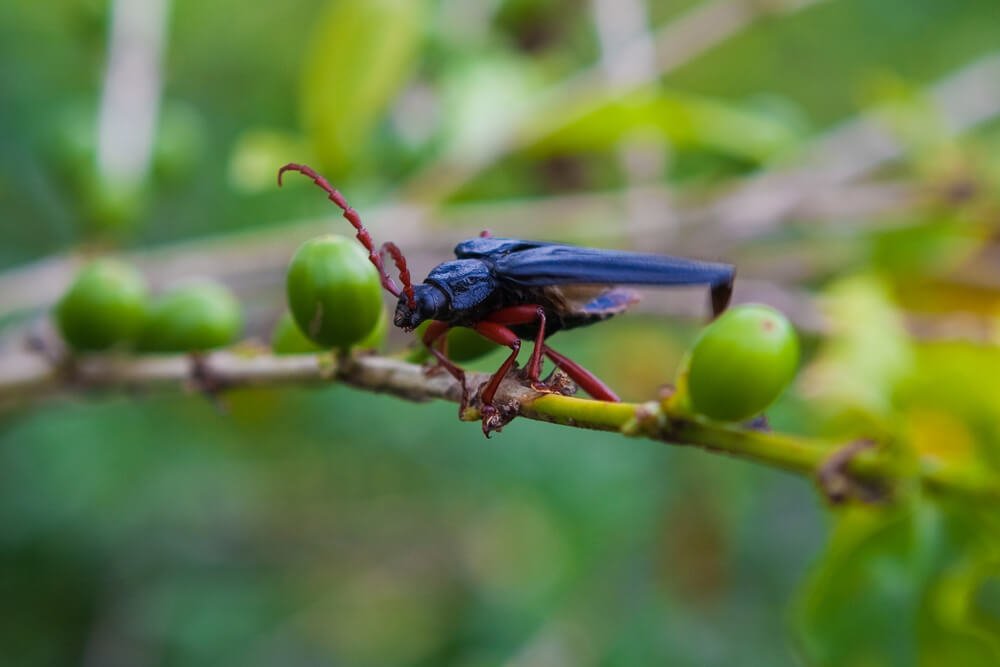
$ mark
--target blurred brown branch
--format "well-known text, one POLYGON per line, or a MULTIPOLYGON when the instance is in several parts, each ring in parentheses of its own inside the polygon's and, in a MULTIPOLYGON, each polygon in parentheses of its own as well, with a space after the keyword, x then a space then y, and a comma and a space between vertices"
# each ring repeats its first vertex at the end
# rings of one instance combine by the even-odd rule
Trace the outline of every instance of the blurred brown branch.
MULTIPOLYGON (((840 187, 854 182, 904 154, 904 148, 888 129, 871 114, 866 113, 843 123, 810 142, 798 155, 797 165, 766 171, 747 180, 705 210, 706 219, 714 220, 730 243, 755 237, 775 227, 788 217, 792 209, 825 193, 836 193, 840 187)), ((995 118, 1000 112, 1000 52, 963 66, 928 89, 927 94, 945 126, 956 135, 967 131, 995 118)))
MULTIPOLYGON (((489 228, 506 236, 568 238, 589 243, 619 245, 623 231, 619 225, 607 223, 625 216, 626 200, 634 192, 627 192, 573 194, 539 199, 455 206, 431 215, 429 208, 417 206, 386 206, 364 212, 364 219, 376 238, 385 238, 384 230, 392 230, 392 237, 406 252, 416 275, 449 257, 454 243, 489 228)), ((233 284, 279 285, 288 262, 298 245, 312 236, 331 231, 331 220, 326 218, 284 224, 261 231, 182 242, 125 254, 125 259, 140 265, 155 287, 192 275, 211 277, 233 284)), ((87 257, 76 252, 50 257, 0 274, 0 318, 47 307, 56 301, 87 257)), ((807 218, 818 215, 846 218, 860 217, 912 205, 919 197, 916 188, 897 184, 855 186, 828 193, 789 209, 786 214, 807 218)), ((673 223, 679 226, 695 226, 709 221, 709 214, 701 204, 677 210, 673 223)), ((668 251, 675 254, 701 254, 695 245, 678 238, 668 251)), ((644 228, 636 232, 649 239, 649 248, 655 249, 662 229, 644 228)), ((653 194, 664 191, 660 186, 643 186, 640 193, 653 194)))
MULTIPOLYGON (((451 245, 484 229, 502 230, 510 236, 532 236, 537 230, 537 220, 551 221, 545 225, 546 236, 603 245, 621 245, 620 228, 606 223, 620 213, 628 193, 587 193, 542 199, 452 207, 435 221, 445 229, 434 231, 419 223, 427 213, 413 207, 378 209, 366 219, 372 229, 398 227, 400 241, 417 276, 451 255, 451 245)), ((276 319, 287 262, 301 241, 329 229, 329 220, 299 222, 268 231, 180 243, 125 254, 126 259, 139 265, 157 289, 194 275, 222 279, 244 297, 259 296, 261 292, 275 292, 262 310, 268 327, 276 319)), ((730 255, 742 268, 733 303, 766 302, 780 309, 804 332, 824 333, 828 326, 814 295, 794 285, 828 266, 829 260, 809 254, 784 252, 746 260, 730 255)), ((54 304, 87 257, 73 254, 55 257, 0 275, 0 317, 29 313, 54 304)), ((830 216, 843 224, 856 216, 863 225, 867 216, 921 205, 929 196, 914 186, 890 183, 850 186, 819 196, 788 213, 805 218, 830 216)), ((990 326, 974 316, 960 314, 910 318, 911 331, 917 338, 992 341, 995 337, 990 326)), ((705 307, 702 290, 647 290, 633 312, 691 318, 704 317, 705 307)), ((681 236, 664 245, 658 238, 657 228, 637 228, 646 249, 702 257, 701 246, 681 236)), ((981 267, 973 274, 970 269, 955 277, 982 286, 997 287, 988 254, 969 266, 981 267)), ((695 224, 702 212, 696 209, 683 213, 682 224, 695 224)), ((20 336, 24 330, 7 331, 7 338, 20 336)), ((649 193, 660 189, 650 186, 636 189, 649 193)))

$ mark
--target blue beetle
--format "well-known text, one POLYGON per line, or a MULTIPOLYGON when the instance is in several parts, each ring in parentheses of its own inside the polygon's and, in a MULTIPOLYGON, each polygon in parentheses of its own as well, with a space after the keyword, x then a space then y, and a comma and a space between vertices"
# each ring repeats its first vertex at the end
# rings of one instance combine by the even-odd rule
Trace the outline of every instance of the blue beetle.
POLYGON ((429 320, 422 340, 444 369, 460 382, 463 390, 462 410, 470 403, 464 371, 448 358, 443 348, 446 332, 453 327, 469 327, 487 339, 510 348, 512 352, 479 391, 484 433, 488 436, 514 416, 493 401, 501 382, 514 366, 524 338, 534 340, 534 348, 525 370, 525 377, 538 392, 550 390, 540 379, 543 354, 596 400, 620 401, 614 392, 588 370, 550 348, 546 339, 557 331, 586 325, 620 314, 639 299, 635 292, 622 286, 708 285, 713 316, 722 312, 730 301, 735 273, 733 265, 661 255, 582 247, 537 241, 493 237, 485 233, 481 237, 460 242, 455 248, 456 259, 435 266, 421 284, 413 285, 402 251, 394 243, 386 243, 377 251, 358 214, 323 177, 306 165, 291 163, 279 169, 278 184, 286 170, 303 173, 323 189, 357 231, 357 238, 365 246, 386 290, 398 298, 393 324, 408 331, 429 320), (390 254, 398 268, 403 288, 398 288, 384 267, 383 255, 390 254))

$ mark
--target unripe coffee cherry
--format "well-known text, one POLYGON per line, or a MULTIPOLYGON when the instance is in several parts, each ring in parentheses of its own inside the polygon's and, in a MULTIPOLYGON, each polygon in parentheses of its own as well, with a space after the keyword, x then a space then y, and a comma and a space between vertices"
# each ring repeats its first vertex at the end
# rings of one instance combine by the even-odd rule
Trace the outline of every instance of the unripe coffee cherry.
MULTIPOLYGON (((447 355, 450 360, 460 363, 470 361, 481 357, 497 349, 499 345, 485 338, 468 327, 453 327, 447 333, 447 355)), ((425 321, 415 329, 418 348, 410 357, 413 362, 423 362, 431 357, 425 346, 421 343, 423 334, 430 323, 425 321)))
POLYGON ((242 330, 243 320, 240 304, 229 290, 221 284, 209 281, 199 281, 180 286, 162 295, 151 306, 137 347, 142 351, 153 352, 177 352, 202 351, 224 346, 236 340, 242 330))
MULTIPOLYGON (((300 354, 313 354, 325 351, 323 347, 318 345, 306 337, 299 328, 291 314, 287 312, 281 316, 276 324, 271 337, 271 346, 274 353, 279 355, 300 354)), ((357 348, 366 349, 378 349, 385 340, 388 330, 388 316, 384 308, 377 325, 367 337, 356 345, 357 348)))
POLYGON ((383 308, 379 275, 366 254, 355 241, 333 235, 326 235, 309 240, 299 248, 291 260, 287 275, 287 298, 292 315, 302 332, 312 341, 327 348, 347 348, 365 339, 376 327, 383 308))
MULTIPOLYGON (((717 420, 738 421, 758 415, 777 398, 794 377, 799 358, 799 343, 793 327, 784 315, 768 306, 758 305, 744 305, 731 308, 703 330, 691 349, 687 366, 686 386, 691 406, 695 411, 717 420)), ((678 385, 683 386, 683 377, 678 385)))
POLYGON ((271 339, 271 348, 274 353, 280 355, 305 354, 313 354, 324 351, 322 347, 308 339, 301 331, 289 312, 285 312, 279 319, 274 328, 271 339))
POLYGON ((118 344, 130 342, 136 337, 143 324, 148 293, 145 280, 135 268, 118 261, 105 259, 96 261, 83 268, 57 305, 55 311, 56 324, 63 338, 71 348, 82 351, 104 350, 118 344))
POLYGON ((385 307, 380 311, 380 315, 376 325, 366 337, 355 345, 356 348, 367 350, 376 350, 381 348, 387 337, 389 324, 389 317, 385 307))
POLYGON ((447 349, 449 358, 457 362, 466 362, 483 356, 497 349, 499 345, 485 338, 473 330, 466 327, 456 327, 449 330, 447 337, 447 349))

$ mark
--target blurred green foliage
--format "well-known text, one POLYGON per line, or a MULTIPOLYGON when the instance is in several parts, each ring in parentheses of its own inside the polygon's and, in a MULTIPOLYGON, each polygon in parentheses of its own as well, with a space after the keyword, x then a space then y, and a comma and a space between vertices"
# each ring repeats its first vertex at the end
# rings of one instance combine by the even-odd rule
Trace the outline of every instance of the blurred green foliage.
MULTIPOLYGON (((989 666, 1000 663, 1000 524, 996 505, 899 488, 886 506, 826 509, 808 484, 780 473, 699 452, 518 420, 489 444, 445 404, 416 405, 333 386, 324 390, 240 391, 224 396, 225 413, 197 395, 133 395, 65 400, 0 415, 0 663, 22 665, 649 665, 989 666)), ((434 167, 482 169, 439 205, 609 190, 629 184, 622 146, 654 147, 662 159, 655 185, 712 187, 786 161, 815 134, 866 108, 903 142, 906 159, 877 175, 916 184, 926 201, 916 209, 858 222, 798 220, 732 248, 744 277, 782 281, 815 297, 825 319, 824 335, 806 337, 800 383, 768 413, 776 429, 884 441, 901 471, 925 465, 982 480, 1000 475, 999 299, 994 258, 1000 176, 1000 122, 956 138, 920 93, 925 85, 998 47, 994 0, 826 0, 794 13, 773 12, 689 63, 621 96, 599 85, 567 104, 524 119, 529 103, 602 58, 590 3, 579 0, 295 0, 279 3, 175 0, 170 6, 163 95, 149 179, 132 191, 102 179, 96 168, 96 117, 106 57, 110 2, 6 0, 0 7, 0 263, 4 269, 77 247, 143 248, 234 231, 248 234, 305 216, 334 215, 321 196, 291 196, 272 187, 280 163, 318 161, 362 213, 434 167), (521 144, 505 152, 503 129, 512 121, 521 144)), ((557 338, 560 350, 585 364, 629 399, 650 400, 672 376, 697 327, 651 317, 632 316, 557 338)), ((702 4, 694 0, 642 3, 655 30, 702 4)), ((625 221, 601 220, 627 243, 668 247, 676 229, 635 240, 625 221)), ((276 316, 285 307, 274 289, 247 301, 276 316)), ((497 351, 468 365, 492 371, 505 353, 497 351)))

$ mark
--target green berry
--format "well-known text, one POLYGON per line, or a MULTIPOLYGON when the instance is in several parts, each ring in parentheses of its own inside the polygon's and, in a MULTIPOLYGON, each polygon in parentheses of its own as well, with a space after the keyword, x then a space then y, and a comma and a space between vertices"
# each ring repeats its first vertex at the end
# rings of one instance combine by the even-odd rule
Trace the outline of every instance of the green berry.
POLYGON ((114 260, 98 260, 83 268, 57 305, 55 311, 56 324, 63 338, 71 348, 82 351, 102 350, 134 340, 143 324, 148 293, 145 280, 134 267, 114 260))
POLYGON ((301 331, 289 312, 285 312, 278 321, 273 331, 271 339, 271 346, 274 353, 280 355, 303 354, 313 354, 324 351, 322 347, 309 340, 301 331))
POLYGON ((327 348, 347 348, 362 341, 375 329, 383 309, 379 275, 366 254, 355 241, 332 235, 326 235, 309 240, 299 248, 291 260, 287 276, 287 297, 291 312, 297 324, 310 340, 327 348))
POLYGON ((794 328, 781 312, 762 305, 744 305, 730 309, 703 330, 691 350, 687 366, 686 385, 691 407, 697 412, 717 420, 738 421, 758 415, 773 402, 793 379, 798 364, 799 346, 794 328))
MULTIPOLYGON (((314 354, 326 351, 323 347, 313 342, 303 333, 296 323, 290 312, 285 312, 279 319, 274 328, 271 339, 271 346, 274 353, 279 355, 302 354, 314 354)), ((366 338, 358 343, 355 347, 370 350, 378 349, 384 342, 388 332, 388 317, 385 310, 383 310, 376 326, 366 338)))
POLYGON ((177 352, 202 351, 224 346, 236 340, 242 330, 243 320, 240 304, 235 297, 226 287, 212 281, 201 281, 180 286, 164 294, 151 305, 138 346, 140 350, 150 352, 177 352))
POLYGON ((368 335, 363 340, 356 344, 356 347, 368 350, 376 350, 380 348, 387 338, 389 322, 387 311, 383 308, 380 312, 380 316, 376 325, 368 335))
MULTIPOLYGON (((499 345, 485 338, 473 330, 466 327, 456 327, 449 329, 447 335, 447 352, 449 359, 458 363, 470 361, 481 357, 497 349, 499 345)), ((410 360, 414 362, 423 362, 430 358, 430 354, 422 342, 422 337, 430 322, 424 322, 415 329, 417 348, 410 356, 410 360)))
POLYGON ((465 327, 456 327, 449 330, 447 337, 447 351, 450 359, 457 362, 463 362, 470 361, 483 356, 497 349, 499 345, 485 338, 473 330, 465 327))

